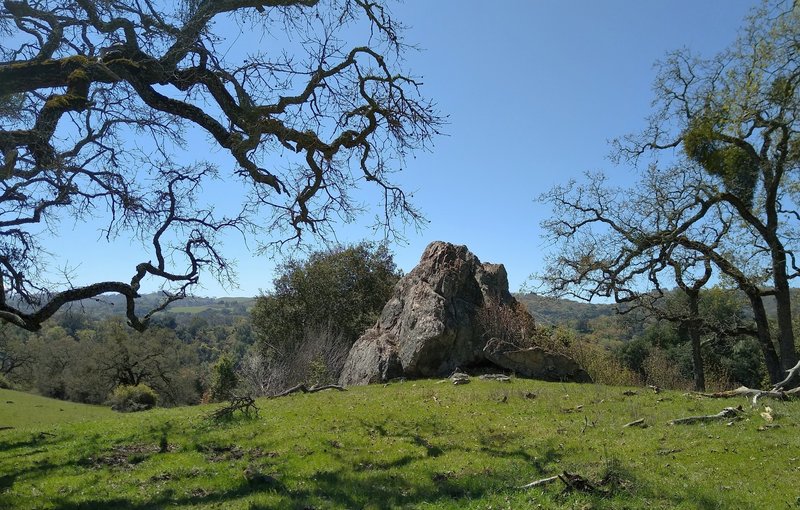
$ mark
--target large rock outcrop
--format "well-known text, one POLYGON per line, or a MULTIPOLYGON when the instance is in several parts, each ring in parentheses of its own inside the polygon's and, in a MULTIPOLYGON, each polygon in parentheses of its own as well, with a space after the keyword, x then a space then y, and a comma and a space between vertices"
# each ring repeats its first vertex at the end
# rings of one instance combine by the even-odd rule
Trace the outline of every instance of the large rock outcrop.
MULTIPOLYGON (((582 380, 570 374, 554 374, 553 370, 520 370, 517 362, 522 356, 513 354, 514 368, 504 366, 509 356, 501 354, 509 349, 487 349, 487 338, 478 318, 479 310, 489 303, 510 306, 516 305, 516 301, 509 292, 507 276, 504 265, 483 263, 465 247, 442 242, 434 242, 427 247, 418 266, 399 281, 390 300, 385 306, 376 325, 359 338, 350 351, 340 378, 340 384, 350 385, 380 382, 399 377, 434 377, 448 374, 458 367, 466 367, 491 363, 517 372, 521 375, 547 373, 550 379, 582 380)), ((566 365, 562 363, 548 362, 550 368, 566 365)), ((543 357, 558 356, 544 351, 543 357)))

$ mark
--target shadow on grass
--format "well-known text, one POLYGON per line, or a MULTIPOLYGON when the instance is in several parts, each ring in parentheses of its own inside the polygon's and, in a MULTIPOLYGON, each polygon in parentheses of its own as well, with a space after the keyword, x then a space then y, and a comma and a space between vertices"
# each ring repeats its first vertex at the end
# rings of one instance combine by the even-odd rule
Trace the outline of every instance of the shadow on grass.
POLYGON ((172 497, 168 496, 156 498, 140 504, 134 504, 123 500, 93 501, 74 503, 63 501, 56 503, 57 508, 65 510, 116 508, 128 510, 146 510, 173 506, 208 505, 233 506, 240 500, 254 494, 268 491, 277 501, 268 504, 252 502, 247 507, 251 509, 289 509, 298 510, 312 508, 367 508, 385 510, 403 507, 415 507, 422 504, 463 499, 478 499, 484 497, 488 492, 497 490, 496 484, 485 477, 473 475, 434 482, 416 483, 403 476, 385 472, 364 473, 356 474, 344 472, 322 472, 315 475, 313 480, 305 480, 301 488, 292 490, 244 482, 233 490, 200 496, 172 497))
MULTIPOLYGON (((371 435, 391 438, 416 447, 411 453, 389 460, 365 459, 360 463, 345 451, 329 452, 336 458, 329 471, 318 471, 311 475, 299 477, 278 468, 280 482, 270 477, 248 480, 243 477, 230 488, 207 491, 199 487, 171 489, 150 493, 145 501, 134 502, 111 496, 107 499, 78 500, 66 495, 50 501, 53 507, 66 510, 118 508, 124 510, 146 510, 176 506, 206 505, 227 508, 255 495, 266 495, 247 502, 252 509, 358 508, 387 509, 445 502, 456 505, 502 492, 515 491, 511 487, 521 483, 505 471, 478 470, 445 471, 448 459, 430 462, 453 451, 468 455, 478 453, 500 459, 517 459, 514 463, 533 467, 540 476, 549 476, 560 472, 565 452, 555 441, 545 440, 528 447, 503 448, 517 439, 494 431, 478 435, 478 444, 471 446, 446 442, 448 424, 433 422, 384 422, 361 422, 371 435)), ((590 497, 601 508, 613 508, 614 502, 626 503, 628 498, 685 504, 690 501, 697 509, 732 508, 722 495, 689 489, 683 494, 664 495, 636 480, 634 471, 618 461, 608 461, 604 475, 617 476, 602 486, 610 495, 590 497)), ((12 488, 18 479, 46 479, 51 470, 72 466, 85 469, 97 467, 99 459, 104 459, 102 467, 116 468, 105 461, 121 450, 117 447, 57 465, 43 462, 0 476, 0 508, 3 504, 2 491, 12 488)), ((559 507, 567 507, 565 501, 585 500, 587 495, 557 494, 562 488, 547 488, 549 497, 557 497, 559 507)), ((13 449, 42 445, 39 438, 6 445, 13 449)), ((59 443, 51 438, 47 446, 59 443)))
MULTIPOLYGON (((428 469, 399 472, 395 469, 429 458, 422 452, 417 456, 408 456, 378 468, 366 470, 319 471, 308 477, 293 477, 289 472, 278 476, 285 484, 269 477, 249 481, 243 478, 232 488, 211 492, 183 489, 184 495, 168 489, 146 501, 134 502, 117 498, 76 501, 68 497, 52 500, 53 507, 65 510, 89 510, 111 508, 126 510, 147 510, 174 506, 183 507, 199 505, 225 508, 243 504, 243 499, 260 494, 268 495, 267 502, 249 501, 247 507, 253 509, 365 508, 385 510, 445 502, 457 505, 461 502, 474 501, 490 495, 513 490, 506 476, 497 477, 493 472, 441 472, 428 469)), ((560 507, 569 507, 569 501, 590 501, 598 508, 616 508, 615 503, 628 504, 631 498, 665 502, 670 501, 677 506, 689 503, 698 510, 734 508, 729 502, 716 495, 690 489, 682 494, 665 495, 653 493, 653 488, 641 485, 633 473, 618 463, 606 472, 620 478, 600 485, 607 495, 590 495, 579 493, 560 493, 562 487, 555 485, 547 490, 560 507)), ((553 463, 559 458, 559 450, 548 446, 534 455, 528 452, 512 451, 497 451, 498 456, 516 456, 538 460, 537 469, 546 469, 546 475, 554 471, 553 463)), ((13 484, 13 474, 0 478, 0 488, 13 484)))
MULTIPOLYGON (((18 439, 14 440, 0 441, 0 452, 4 457, 9 458, 6 454, 17 450, 35 447, 50 442, 48 440, 51 434, 40 432, 41 433, 32 434, 29 439, 18 439)), ((23 452, 19 455, 27 455, 31 452, 23 452)))

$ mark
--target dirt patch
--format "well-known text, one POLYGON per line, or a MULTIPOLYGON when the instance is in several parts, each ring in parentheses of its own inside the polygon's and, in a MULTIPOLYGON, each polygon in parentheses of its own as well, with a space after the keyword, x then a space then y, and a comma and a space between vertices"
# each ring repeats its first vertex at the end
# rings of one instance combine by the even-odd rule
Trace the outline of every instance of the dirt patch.
MULTIPOLYGON (((141 463, 152 455, 164 451, 159 445, 151 444, 131 444, 114 446, 111 451, 106 453, 88 457, 82 460, 81 464, 97 468, 106 466, 127 469, 131 468, 137 464, 141 463)), ((167 451, 174 451, 176 446, 168 444, 167 451)))
POLYGON ((218 462, 234 460, 238 460, 246 457, 250 459, 262 458, 263 457, 273 458, 279 455, 277 452, 271 452, 265 451, 259 447, 244 449, 236 445, 198 445, 195 449, 205 455, 206 460, 210 462, 218 462))

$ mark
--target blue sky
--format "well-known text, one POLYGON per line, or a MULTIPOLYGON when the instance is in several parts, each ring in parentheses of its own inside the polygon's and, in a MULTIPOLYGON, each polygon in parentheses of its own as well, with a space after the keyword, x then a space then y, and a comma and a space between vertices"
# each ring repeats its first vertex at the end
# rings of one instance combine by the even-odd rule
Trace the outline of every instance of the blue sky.
MULTIPOLYGON (((580 179, 586 170, 605 170, 620 182, 633 178, 633 169, 613 166, 607 158, 610 139, 641 129, 652 99, 653 63, 668 52, 685 46, 708 57, 729 45, 755 0, 507 0, 492 2, 472 0, 408 0, 391 4, 394 15, 409 27, 405 39, 422 50, 407 53, 405 65, 424 82, 423 90, 449 118, 445 136, 437 138, 433 150, 409 159, 395 181, 414 193, 415 203, 430 221, 423 231, 406 230, 407 244, 392 246, 398 265, 406 272, 414 268, 426 244, 437 239, 466 245, 483 261, 506 264, 512 292, 520 289, 532 274, 541 269, 548 248, 540 236, 539 222, 550 214, 546 206, 535 202, 537 195, 572 178, 580 179)), ((51 249, 72 266, 79 264, 76 284, 103 279, 128 279, 141 254, 137 244, 123 240, 110 246, 99 240, 96 230, 66 223, 60 230, 73 232, 53 241, 51 249)), ((239 238, 227 238, 224 251, 238 262, 239 288, 222 288, 205 274, 195 294, 210 296, 246 296, 270 289, 275 262, 268 255, 256 256, 239 238)), ((340 228, 339 241, 354 242, 373 236, 365 226, 375 214, 367 213, 366 221, 340 228)))

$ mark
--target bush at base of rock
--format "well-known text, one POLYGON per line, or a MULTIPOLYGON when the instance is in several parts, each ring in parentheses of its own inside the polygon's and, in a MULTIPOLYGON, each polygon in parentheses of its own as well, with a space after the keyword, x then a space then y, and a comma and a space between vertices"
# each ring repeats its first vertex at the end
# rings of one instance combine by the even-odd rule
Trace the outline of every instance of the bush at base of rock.
POLYGON ((143 384, 133 386, 129 385, 122 385, 117 387, 112 393, 109 399, 112 409, 119 412, 136 412, 151 409, 157 404, 158 396, 154 390, 148 386, 143 384))

